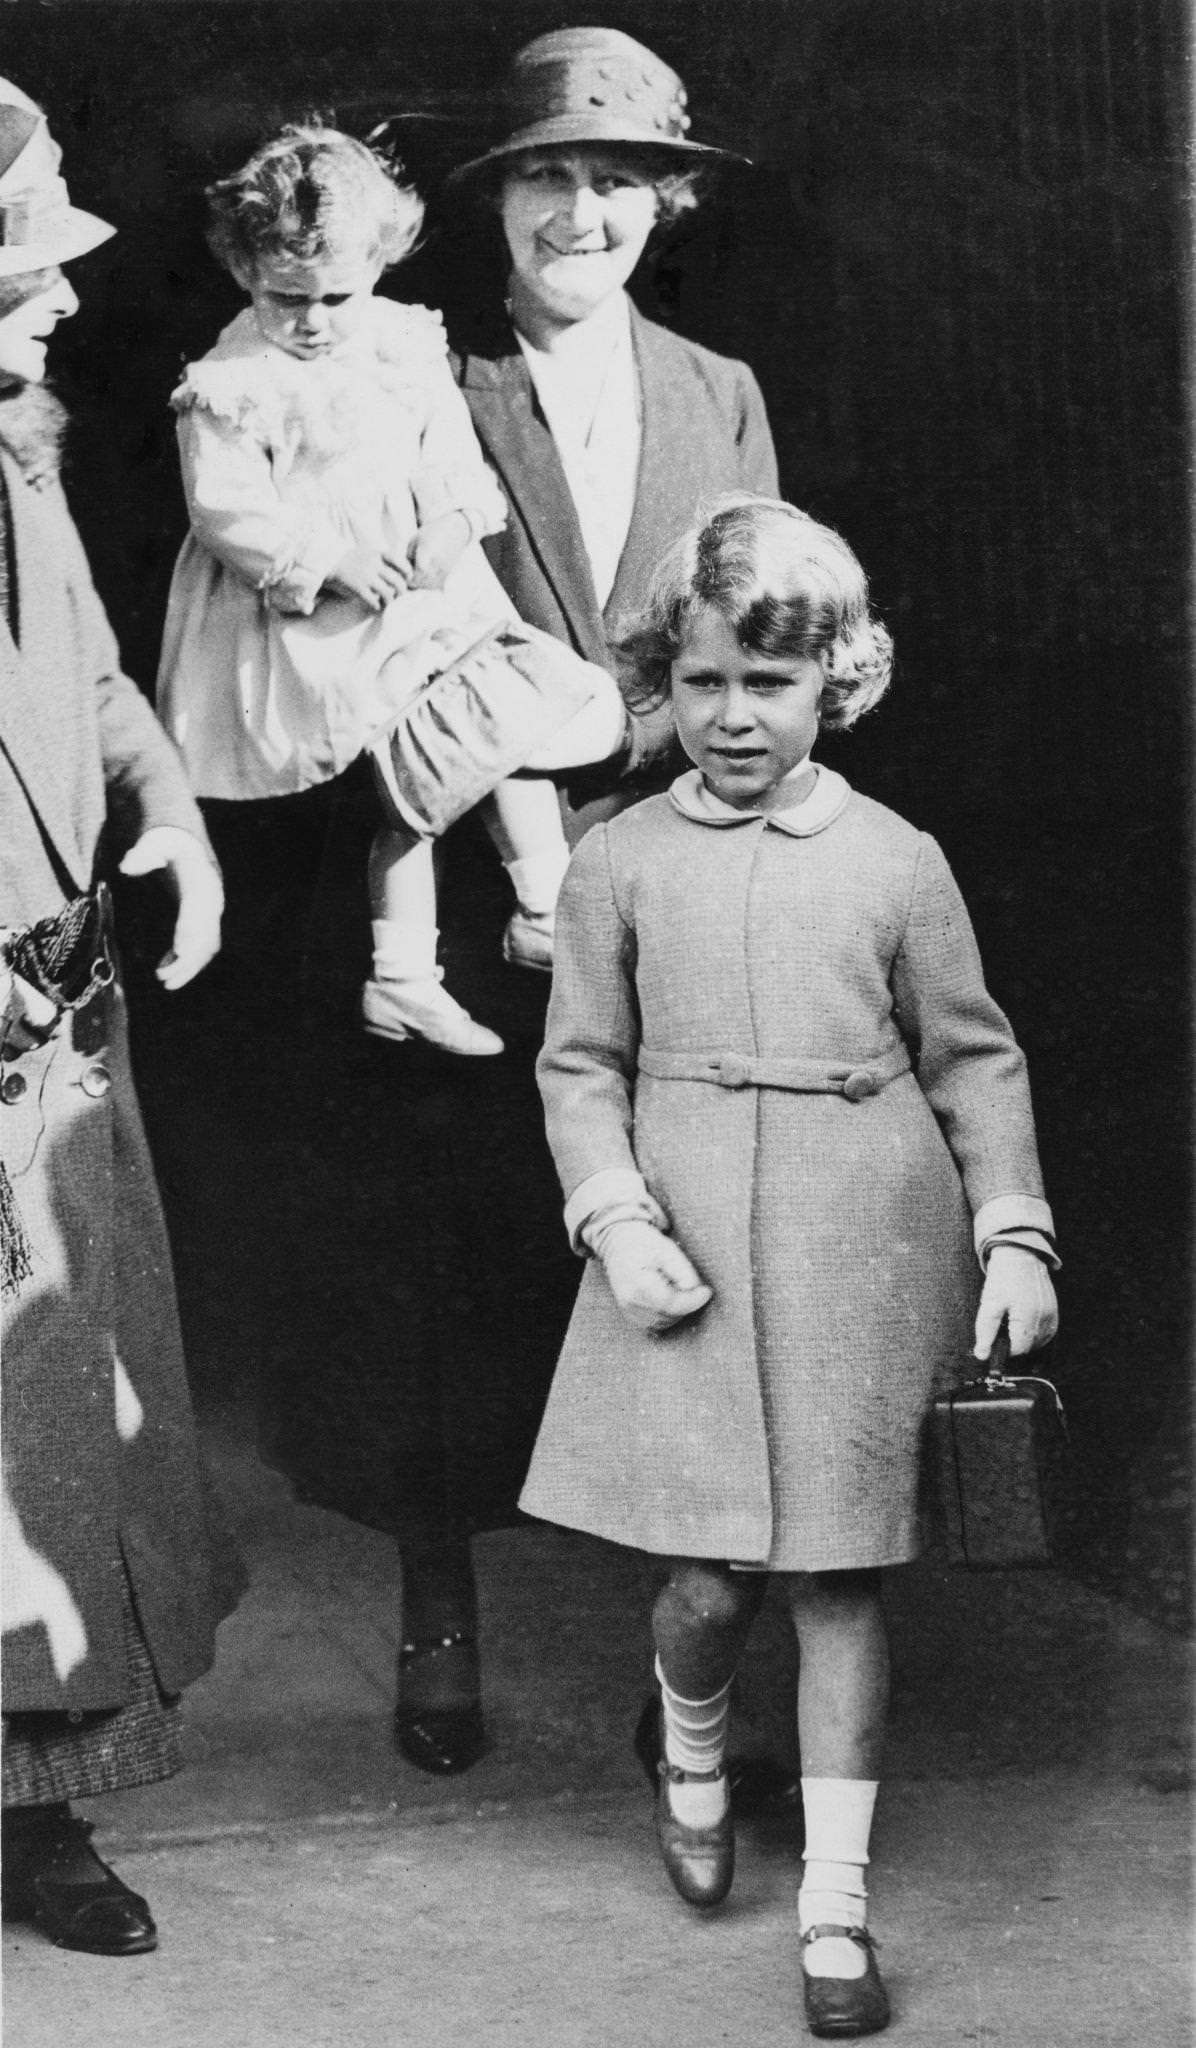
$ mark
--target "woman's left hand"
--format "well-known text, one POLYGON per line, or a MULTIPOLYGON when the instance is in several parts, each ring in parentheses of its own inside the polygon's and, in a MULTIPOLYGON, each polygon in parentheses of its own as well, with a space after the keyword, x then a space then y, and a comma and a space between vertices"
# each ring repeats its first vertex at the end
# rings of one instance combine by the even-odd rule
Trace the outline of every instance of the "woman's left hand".
POLYGON ((171 949, 161 960, 155 973, 168 990, 177 990, 192 980, 219 950, 224 897, 220 872, 197 837, 178 826, 155 826, 144 832, 120 863, 121 873, 131 877, 161 871, 167 874, 177 900, 177 914, 171 949))
POLYGON ((430 520, 421 526, 410 545, 409 552, 413 572, 410 585, 411 589, 440 589, 468 546, 472 530, 469 520, 462 511, 452 511, 430 520))
POLYGON ((1046 1263, 1031 1250, 1017 1245, 995 1244, 989 1252, 986 1274, 975 1325, 975 1357, 986 1361, 1004 1320, 1008 1322, 1011 1356, 1021 1356, 1049 1342, 1058 1327, 1058 1310, 1055 1292, 1046 1263))

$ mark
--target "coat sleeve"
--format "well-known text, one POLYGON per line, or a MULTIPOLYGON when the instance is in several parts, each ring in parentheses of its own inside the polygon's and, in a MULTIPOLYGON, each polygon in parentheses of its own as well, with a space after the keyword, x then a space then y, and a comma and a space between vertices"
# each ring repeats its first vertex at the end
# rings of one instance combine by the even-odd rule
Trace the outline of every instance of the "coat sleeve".
POLYGON ((1046 1215, 1025 1060, 1008 1021, 986 989, 976 939, 959 890, 938 844, 924 834, 920 840, 908 919, 892 972, 897 1020, 908 1045, 916 1077, 935 1114, 958 1167, 973 1215, 986 1203, 1003 1196, 1028 1197, 1030 1221, 1046 1215))
POLYGON ((94 680, 96 713, 108 814, 121 852, 153 826, 175 825, 191 833, 214 859, 199 809, 189 788, 181 758, 141 691, 121 669, 118 649, 106 614, 96 591, 79 536, 62 501, 60 559, 67 597, 73 612, 83 667, 94 680))
POLYGON ((261 590, 279 610, 310 615, 326 577, 347 549, 346 534, 311 506, 285 503, 273 478, 268 448, 244 420, 226 415, 188 397, 185 385, 174 401, 179 408, 178 437, 184 489, 192 530, 206 548, 252 587, 261 590))
POLYGON ((566 1198, 589 1176, 609 1168, 637 1170, 631 1136, 640 1021, 635 986, 635 937, 616 903, 607 826, 598 825, 585 835, 572 858, 558 904, 553 982, 544 1045, 537 1064, 549 1143, 566 1198))

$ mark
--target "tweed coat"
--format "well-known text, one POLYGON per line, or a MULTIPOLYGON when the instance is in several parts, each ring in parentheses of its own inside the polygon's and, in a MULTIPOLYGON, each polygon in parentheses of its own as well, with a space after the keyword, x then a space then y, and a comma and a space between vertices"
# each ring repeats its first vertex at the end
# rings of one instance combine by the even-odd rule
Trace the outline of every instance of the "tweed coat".
MULTIPOLYGON (((572 497, 554 441, 513 330, 506 320, 479 328, 452 358, 481 445, 502 483, 510 513, 506 529, 484 541, 486 552, 521 618, 571 645, 587 659, 615 671, 612 641, 644 602, 650 577, 665 550, 687 530, 703 506, 716 496, 738 488, 775 496, 779 488, 775 452, 760 390, 748 365, 716 354, 649 321, 631 307, 631 333, 642 403, 642 435, 639 476, 632 520, 610 597, 600 608, 572 497)), ((632 754, 623 771, 638 769, 666 749, 673 733, 671 709, 633 719, 632 754)))
POLYGON ((683 808, 687 778, 589 834, 574 855, 560 904, 557 962, 540 1074, 549 1138, 566 1195, 600 1169, 637 1167, 714 1296, 702 1312, 664 1334, 643 1334, 622 1318, 597 1261, 587 1266, 521 1502, 526 1511, 643 1549, 789 1569, 864 1568, 916 1554, 918 1445, 922 1414, 935 1382, 956 1372, 967 1351, 978 1283, 970 1218, 996 1196, 1025 1197, 1027 1220, 1046 1221, 1023 1056, 985 987, 967 913, 938 846, 887 809, 847 789, 830 820, 803 834, 749 812, 713 822, 683 808), (815 1092, 744 1082, 755 1059, 901 1068, 911 1066, 875 1091, 815 1092), (724 1082, 659 1074, 724 1057, 724 1082))
MULTIPOLYGON (((54 1674, 43 1626, 22 1626, 5 1640, 5 1710, 85 1711, 118 1707, 129 1697, 123 1611, 125 1573, 161 1689, 175 1693, 212 1662, 214 1625, 227 1604, 212 1567, 210 1504, 197 1460, 163 1220, 131 1078, 121 992, 114 986, 60 1024, 46 1045, 5 1062, 0 1087, 0 1149, 32 1247, 33 1274, 3 1306, 3 1449, 9 1494, 27 1542, 60 1574, 83 1620, 87 1653, 63 1684, 54 1674), (117 1356, 143 1414, 131 1441, 118 1438, 114 1409, 117 1356)), ((15 928, 54 912, 103 873, 107 823, 122 849, 152 825, 173 824, 207 838, 175 752, 134 684, 126 678, 59 486, 29 487, 19 466, 0 451, 12 516, 19 646, 0 613, 0 926, 15 928)))

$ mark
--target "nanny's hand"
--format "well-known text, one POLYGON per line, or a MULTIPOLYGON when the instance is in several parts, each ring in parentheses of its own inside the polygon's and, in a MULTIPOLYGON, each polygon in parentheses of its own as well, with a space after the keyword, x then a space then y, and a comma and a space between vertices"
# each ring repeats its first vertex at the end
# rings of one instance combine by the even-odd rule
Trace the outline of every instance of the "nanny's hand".
POLYGON ((157 977, 168 990, 177 990, 191 981, 219 950, 224 896, 220 873, 200 841, 183 827, 155 826, 143 833, 119 865, 123 874, 133 877, 159 871, 165 872, 176 897, 177 913, 171 948, 156 968, 157 977))
POLYGON ((325 585, 343 595, 356 596, 370 609, 378 611, 404 592, 411 579, 410 564, 402 558, 365 547, 355 547, 347 551, 325 578, 325 585))
POLYGON ((1011 1356, 1022 1356, 1048 1343, 1058 1328, 1058 1310, 1054 1287, 1046 1263, 1033 1252, 1020 1246, 996 1244, 991 1248, 975 1326, 975 1357, 987 1360, 1003 1321, 1008 1320, 1011 1356))
POLYGON ((440 589, 470 542, 472 531, 471 523, 463 511, 455 510, 430 520, 421 526, 411 543, 409 552, 412 569, 411 584, 412 589, 440 589))
POLYGON ((713 1292, 675 1241, 649 1223, 631 1220, 612 1225, 604 1234, 599 1254, 615 1301, 625 1318, 641 1330, 659 1332, 696 1313, 710 1301, 713 1292))

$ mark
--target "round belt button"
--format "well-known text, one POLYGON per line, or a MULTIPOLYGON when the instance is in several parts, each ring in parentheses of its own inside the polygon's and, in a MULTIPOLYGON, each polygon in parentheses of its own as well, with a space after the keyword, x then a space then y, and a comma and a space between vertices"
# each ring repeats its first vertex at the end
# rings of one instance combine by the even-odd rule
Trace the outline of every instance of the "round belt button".
POLYGON ((855 1070, 847 1076, 842 1085, 842 1093, 847 1100, 854 1104, 877 1094, 879 1085, 875 1077, 866 1070, 855 1070))
POLYGON ((107 1094, 111 1087, 111 1076, 108 1069, 101 1064, 97 1063, 85 1069, 80 1079, 80 1085, 84 1093, 91 1098, 98 1099, 107 1094))
POLYGON ((749 1078, 749 1070, 747 1062, 743 1057, 736 1055, 727 1055, 720 1058, 718 1070, 718 1078, 721 1085, 728 1088, 740 1088, 746 1086, 749 1078))
POLYGON ((15 1072, 4 1075, 0 1083, 0 1100, 6 1105, 16 1105, 24 1096, 27 1089, 27 1082, 24 1076, 15 1072))

